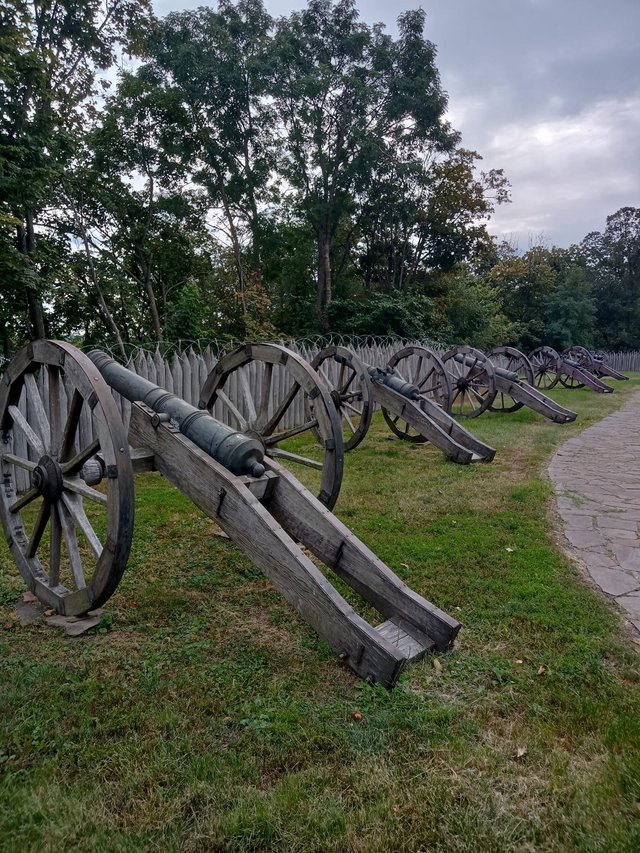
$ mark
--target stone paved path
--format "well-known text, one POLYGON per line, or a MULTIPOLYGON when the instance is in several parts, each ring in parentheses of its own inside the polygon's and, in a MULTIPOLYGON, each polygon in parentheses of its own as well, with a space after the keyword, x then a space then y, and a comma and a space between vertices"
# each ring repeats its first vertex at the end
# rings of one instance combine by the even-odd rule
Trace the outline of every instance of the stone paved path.
POLYGON ((640 628, 640 392, 627 402, 622 409, 587 429, 561 446, 549 464, 549 473, 556 490, 559 513, 564 522, 564 533, 575 553, 586 566, 593 579, 605 593, 616 600, 636 629, 640 628))

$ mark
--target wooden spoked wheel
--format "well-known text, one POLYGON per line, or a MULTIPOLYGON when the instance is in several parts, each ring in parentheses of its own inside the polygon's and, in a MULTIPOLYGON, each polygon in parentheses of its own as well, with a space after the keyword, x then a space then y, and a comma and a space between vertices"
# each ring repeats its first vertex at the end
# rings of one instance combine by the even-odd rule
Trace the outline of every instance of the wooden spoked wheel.
POLYGON ((543 346, 535 349, 529 354, 529 359, 532 365, 534 372, 534 386, 547 391, 555 387, 558 382, 560 371, 561 359, 556 350, 547 346, 543 346))
MULTIPOLYGON (((374 397, 372 385, 367 369, 356 355, 347 348, 339 346, 329 346, 316 355, 310 364, 325 380, 331 391, 331 396, 340 421, 345 452, 353 449, 361 442, 369 429, 374 407, 374 397)), ((307 411, 309 408, 309 401, 307 397, 307 411)))
POLYGON ((480 351, 471 347, 459 346, 446 353, 442 359, 453 389, 451 413, 457 417, 471 418, 479 416, 492 405, 496 392, 494 367, 491 361, 480 351))
POLYGON ((279 344, 247 344, 222 357, 208 376, 201 392, 200 407, 208 409, 214 416, 245 434, 261 441, 267 455, 287 465, 301 480, 329 508, 333 507, 340 491, 344 462, 344 451, 340 421, 326 381, 302 358, 279 344))
POLYGON ((426 397, 447 412, 450 411, 453 393, 450 379, 442 359, 433 351, 425 347, 417 345, 410 345, 393 354, 387 365, 398 372, 406 381, 416 385, 421 394, 426 397))
MULTIPOLYGON (((530 385, 534 385, 534 372, 531 363, 525 354, 514 348, 505 346, 492 349, 487 355, 495 367, 503 369, 516 374, 519 380, 530 385)), ((494 400, 490 407, 490 411, 509 413, 519 410, 524 404, 513 399, 510 395, 498 390, 494 400)))
MULTIPOLYGON (((575 346, 564 351, 562 355, 568 359, 576 363, 582 368, 590 372, 594 372, 594 360, 591 354, 586 348, 579 346, 575 346)), ((578 379, 571 376, 564 371, 559 374, 559 382, 566 388, 572 390, 576 390, 584 387, 584 383, 578 379)))
POLYGON ((562 355, 571 360, 576 362, 581 367, 590 372, 593 372, 594 368, 594 357, 590 351, 584 347, 576 345, 564 351, 562 355))
MULTIPOLYGON (((421 394, 446 411, 450 411, 452 396, 451 384, 443 363, 437 354, 425 347, 416 345, 406 347, 394 354, 389 361, 388 366, 406 381, 415 385, 421 394)), ((412 427, 399 415, 382 407, 383 416, 391 431, 401 439, 415 443, 423 443, 428 439, 412 427)))
POLYGON ((62 342, 40 340, 26 347, 11 360, 0 388, 0 424, 2 443, 0 448, 3 488, 0 497, 0 512, 9 547, 25 582, 41 601, 64 615, 79 615, 102 605, 114 592, 122 576, 130 551, 134 518, 133 477, 126 433, 110 390, 90 360, 76 348, 62 342))

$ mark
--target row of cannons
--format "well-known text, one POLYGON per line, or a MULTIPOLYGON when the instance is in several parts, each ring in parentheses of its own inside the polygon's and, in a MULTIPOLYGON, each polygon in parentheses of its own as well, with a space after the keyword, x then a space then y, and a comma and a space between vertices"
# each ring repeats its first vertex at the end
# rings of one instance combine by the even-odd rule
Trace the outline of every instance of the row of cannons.
POLYGON ((78 616, 102 606, 117 589, 129 558, 134 526, 134 474, 157 470, 224 530, 300 614, 359 676, 391 688, 406 664, 430 651, 449 650, 460 628, 459 622, 413 591, 331 512, 339 495, 345 454, 364 440, 376 405, 395 436, 407 442, 429 442, 457 464, 492 461, 496 451, 473 436, 456 418, 474 418, 488 410, 507 413, 527 406, 555 423, 567 423, 577 416, 542 393, 557 380, 566 386, 609 390, 600 377, 627 378, 608 369, 603 361, 572 351, 562 356, 544 347, 528 358, 513 348, 498 348, 487 354, 468 347, 457 347, 441 357, 427 348, 412 345, 397 352, 386 366, 365 364, 352 351, 336 345, 323 349, 310 364, 293 352, 274 344, 247 344, 222 357, 205 381, 198 408, 135 374, 98 350, 87 355, 65 342, 38 340, 14 356, 0 382, 1 470, 0 512, 8 546, 25 582, 40 601, 65 616, 78 616), (309 552, 381 614, 382 621, 375 627, 359 615, 309 557, 309 552), (124 426, 113 392, 132 403, 128 429, 124 426), (301 396, 303 416, 293 425, 287 425, 287 413, 301 396), (27 472, 29 487, 18 490, 16 471, 27 472), (227 413, 224 422, 211 414, 217 403, 227 413), (298 466, 306 486, 291 472, 298 466))

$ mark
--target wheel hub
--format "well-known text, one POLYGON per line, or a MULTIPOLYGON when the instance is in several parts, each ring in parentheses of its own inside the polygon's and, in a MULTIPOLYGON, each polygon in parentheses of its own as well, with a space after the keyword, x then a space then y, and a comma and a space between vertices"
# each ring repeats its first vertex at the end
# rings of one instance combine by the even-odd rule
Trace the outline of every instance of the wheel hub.
POLYGON ((340 393, 337 389, 333 389, 330 393, 331 398, 334 405, 337 410, 341 409, 342 402, 340 393))
POLYGON ((33 486, 44 498, 48 502, 52 503, 58 501, 62 495, 63 487, 63 481, 62 472, 60 466, 56 460, 46 454, 39 461, 31 476, 33 486))
POLYGON ((466 378, 460 377, 457 381, 456 386, 458 390, 466 391, 470 386, 470 384, 466 378))

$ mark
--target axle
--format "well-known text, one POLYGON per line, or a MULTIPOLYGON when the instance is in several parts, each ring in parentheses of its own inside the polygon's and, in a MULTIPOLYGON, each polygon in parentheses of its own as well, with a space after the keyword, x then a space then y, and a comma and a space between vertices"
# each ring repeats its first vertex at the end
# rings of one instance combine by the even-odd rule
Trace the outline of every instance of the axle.
POLYGON ((214 418, 205 410, 201 410, 127 369, 99 350, 89 352, 89 357, 100 372, 109 386, 130 402, 141 401, 160 415, 167 415, 178 427, 181 432, 202 450, 234 474, 258 477, 264 475, 264 448, 261 442, 236 431, 214 418))

